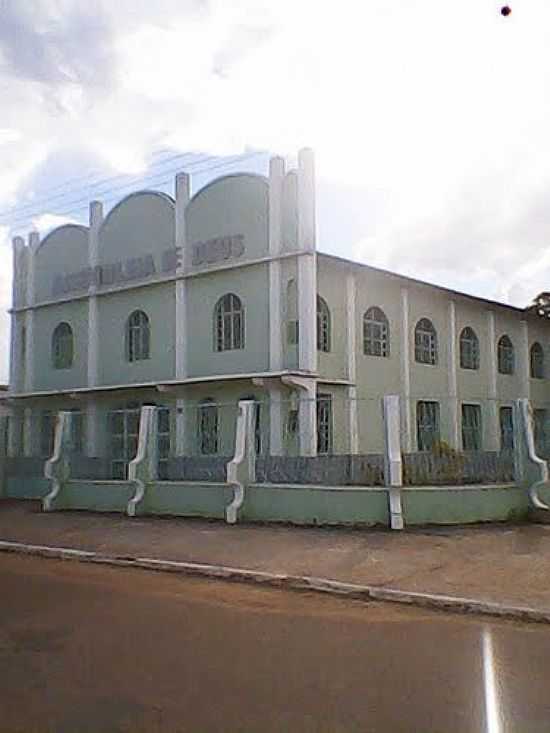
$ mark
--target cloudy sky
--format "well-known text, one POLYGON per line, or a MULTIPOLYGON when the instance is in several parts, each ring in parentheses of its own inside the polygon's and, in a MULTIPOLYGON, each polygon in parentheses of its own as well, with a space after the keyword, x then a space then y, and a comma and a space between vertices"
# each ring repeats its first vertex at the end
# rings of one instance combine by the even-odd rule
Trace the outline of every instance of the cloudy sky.
POLYGON ((93 4, 70 0, 0 0, 0 382, 7 379, 8 317, 11 282, 11 236, 37 228, 43 232, 67 218, 83 220, 85 200, 102 196, 109 205, 143 181, 165 189, 176 165, 196 171, 193 184, 196 189, 210 177, 237 168, 265 170, 269 151, 287 156, 291 163, 299 146, 315 148, 318 172, 319 248, 461 290, 523 306, 550 284, 550 9, 549 0, 514 0, 510 17, 503 19, 494 0, 341 0, 337 3, 302 0, 94 0, 93 4))

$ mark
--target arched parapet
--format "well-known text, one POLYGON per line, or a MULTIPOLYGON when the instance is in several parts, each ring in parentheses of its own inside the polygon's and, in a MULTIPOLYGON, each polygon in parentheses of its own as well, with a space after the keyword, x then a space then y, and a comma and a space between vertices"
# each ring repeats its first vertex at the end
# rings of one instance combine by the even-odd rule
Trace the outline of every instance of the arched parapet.
POLYGON ((232 174, 218 178, 199 191, 190 201, 186 210, 186 225, 187 245, 185 255, 186 269, 202 269, 211 266, 260 258, 268 255, 269 191, 268 181, 265 177, 253 174, 232 174))
POLYGON ((111 286, 129 281, 146 279, 158 275, 166 274, 175 270, 175 203, 173 198, 161 192, 139 191, 131 194, 119 202, 107 215, 99 231, 97 256, 100 275, 98 286, 111 286))
POLYGON ((35 301, 40 302, 62 297, 76 291, 86 291, 89 283, 88 261, 88 248, 89 230, 85 226, 73 224, 65 224, 53 230, 41 241, 34 254, 34 287, 35 301))

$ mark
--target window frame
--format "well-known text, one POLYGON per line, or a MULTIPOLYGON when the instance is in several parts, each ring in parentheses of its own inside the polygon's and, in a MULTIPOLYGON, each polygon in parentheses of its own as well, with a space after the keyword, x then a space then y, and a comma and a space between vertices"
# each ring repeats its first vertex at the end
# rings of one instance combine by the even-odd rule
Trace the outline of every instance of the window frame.
POLYGON ((459 339, 460 368, 468 370, 472 370, 476 371, 480 369, 480 354, 479 339, 474 329, 469 326, 465 326, 461 331, 459 339))
POLYGON ((530 360, 530 377, 534 379, 544 379, 545 375, 544 352, 543 345, 537 341, 531 345, 529 354, 530 360))
POLYGON ((334 418, 333 411, 333 395, 329 393, 318 393, 316 399, 316 425, 317 447, 317 455, 329 455, 333 453, 333 436, 334 432, 333 423, 334 418))
POLYGON ((497 349, 497 368, 499 374, 511 376, 515 374, 515 351, 513 343, 507 334, 503 334, 498 340, 497 349))
POLYGON ((420 364, 434 366, 438 366, 438 343, 437 332, 433 323, 429 318, 421 318, 416 324, 414 333, 415 339, 415 361, 420 364))
POLYGON ((198 403, 197 408, 197 444, 199 456, 208 456, 217 455, 219 451, 219 408, 217 403, 211 398, 205 398, 198 403), (207 424, 211 422, 211 427, 207 424))
POLYGON ((432 452, 435 443, 441 441, 440 434, 440 405, 438 401, 430 400, 419 400, 416 404, 416 418, 417 452, 432 452))
POLYGON ((317 344, 317 350, 324 353, 331 353, 331 316, 330 309, 325 299, 317 293, 316 308, 316 328, 317 332, 316 336, 317 344))
POLYGON ((52 334, 51 345, 51 352, 52 366, 54 370, 67 370, 72 368, 74 363, 74 337, 73 330, 68 322, 62 320, 55 328, 52 334))
POLYGON ((237 350, 241 350, 245 348, 245 310, 241 298, 234 293, 230 292, 223 295, 217 301, 214 309, 213 326, 213 341, 214 351, 220 353, 226 351, 237 350))
POLYGON ((500 448, 501 452, 514 450, 513 410, 513 408, 508 405, 502 405, 499 409, 499 422, 500 444, 500 448))
POLYGON ((483 426, 481 405, 477 403, 462 403, 461 408, 461 426, 462 448, 464 452, 474 452, 482 450, 483 440, 483 426))
POLYGON ((365 312, 363 318, 363 351, 364 355, 386 358, 390 357, 390 331, 388 318, 383 310, 377 306, 371 306, 365 312))
POLYGON ((143 310, 139 309, 132 312, 128 318, 126 324, 126 360, 130 363, 149 360, 151 353, 151 331, 150 320, 147 314, 143 310))

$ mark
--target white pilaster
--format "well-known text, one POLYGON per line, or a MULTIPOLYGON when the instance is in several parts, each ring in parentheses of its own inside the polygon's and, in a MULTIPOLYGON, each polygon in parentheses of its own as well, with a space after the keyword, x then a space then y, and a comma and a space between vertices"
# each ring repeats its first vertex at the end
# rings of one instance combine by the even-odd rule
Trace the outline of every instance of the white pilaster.
POLYGON ((316 221, 315 198, 315 174, 314 155, 312 150, 307 148, 299 151, 298 158, 298 225, 299 251, 315 251, 316 247, 316 221))
POLYGON ((99 440, 100 430, 100 415, 97 403, 93 400, 86 403, 85 418, 86 422, 85 429, 85 435, 86 455, 90 457, 98 457, 100 454, 99 440))
POLYGON ((348 380, 354 384, 347 388, 346 398, 347 418, 349 438, 349 450, 351 454, 357 454, 359 450, 358 409, 356 382, 356 335, 357 331, 356 316, 356 284, 353 272, 349 272, 346 278, 346 339, 347 363, 346 368, 348 380))
POLYGON ((499 416, 497 400, 497 362, 496 337, 495 316, 493 311, 487 311, 488 355, 488 424, 486 433, 487 439, 487 450, 494 451, 500 451, 500 433, 499 416))
POLYGON ((458 400, 457 381, 456 316, 456 307, 454 301, 450 301, 448 308, 448 369, 447 373, 448 379, 449 407, 449 441, 452 448, 456 450, 461 450, 460 438, 458 400))
POLYGON ((403 397, 401 406, 402 424, 402 441, 403 451, 407 453, 412 452, 411 413, 410 374, 410 344, 409 321, 409 293, 407 288, 401 288, 401 319, 402 323, 401 340, 401 378, 403 397))
POLYGON ((33 412, 31 408, 25 408, 24 413, 23 438, 23 452, 26 457, 31 457, 33 454, 33 412))
POLYGON ((346 391, 347 423, 349 438, 349 450, 351 454, 359 454, 359 440, 358 417, 358 413, 357 390, 355 386, 349 386, 346 391))
POLYGON ((307 384, 304 384, 305 388, 301 391, 299 401, 299 422, 300 444, 300 456, 313 456, 317 455, 317 413, 316 390, 316 384, 314 380, 307 380, 307 384))
MULTIPOLYGON (((187 300, 186 281, 180 277, 176 282, 175 306, 176 310, 175 327, 176 332, 175 337, 175 373, 178 380, 186 377, 188 372, 188 357, 186 336, 187 314, 187 300)), ((183 274, 186 239, 185 212, 190 199, 190 183, 189 174, 181 173, 176 176, 175 234, 176 238, 175 245, 179 255, 178 260, 179 264, 176 272, 177 276, 183 274)))
POLYGON ((269 387, 270 413, 270 455, 275 456, 283 455, 283 402, 282 391, 278 386, 269 387))
POLYGON ((518 353, 518 370, 520 382, 520 398, 530 399, 530 361, 529 344, 528 323, 522 320, 520 323, 520 341, 518 353))
MULTIPOLYGON (((10 355, 9 388, 12 393, 24 388, 24 382, 21 378, 25 371, 26 364, 22 363, 23 346, 22 342, 21 321, 25 322, 25 316, 16 317, 15 313, 11 313, 10 318, 11 327, 10 332, 10 355)), ((13 264, 12 293, 12 307, 22 306, 21 300, 24 292, 26 298, 26 280, 23 288, 21 283, 26 274, 26 266, 25 261, 27 254, 23 237, 15 237, 12 241, 12 260, 13 264)))
POLYGON ((317 292, 316 261, 315 254, 303 254, 298 256, 298 281, 297 285, 298 297, 299 341, 299 352, 298 365, 301 370, 312 372, 317 372, 317 325, 316 306, 317 292))
MULTIPOLYGON (((282 341, 281 268, 281 264, 279 260, 269 262, 269 308, 270 330, 270 370, 277 371, 282 369, 283 362, 282 341)), ((282 205, 283 185, 285 173, 285 164, 283 158, 275 157, 270 160, 269 185, 269 252, 271 256, 278 256, 282 248, 282 205)))
MULTIPOLYGON (((88 352, 87 375, 88 386, 95 386, 99 384, 99 327, 98 304, 96 293, 96 286, 93 282, 89 287, 88 310, 88 352)), ((88 251, 90 268, 94 269, 99 264, 99 231, 103 221, 103 204, 98 201, 92 201, 89 208, 89 240, 88 251)))
MULTIPOLYGON (((34 378, 34 326, 35 318, 34 310, 30 309, 25 312, 26 345, 25 352, 26 357, 25 370, 24 391, 29 392, 33 391, 35 381, 34 378)), ((35 302, 35 259, 36 253, 40 244, 40 240, 38 232, 31 232, 29 236, 27 256, 28 260, 27 269, 27 278, 26 299, 28 306, 33 306, 35 302)))
POLYGON ((175 429, 175 452, 176 456, 184 456, 186 447, 185 446, 185 427, 186 423, 185 416, 185 400, 181 399, 177 399, 176 402, 175 429))

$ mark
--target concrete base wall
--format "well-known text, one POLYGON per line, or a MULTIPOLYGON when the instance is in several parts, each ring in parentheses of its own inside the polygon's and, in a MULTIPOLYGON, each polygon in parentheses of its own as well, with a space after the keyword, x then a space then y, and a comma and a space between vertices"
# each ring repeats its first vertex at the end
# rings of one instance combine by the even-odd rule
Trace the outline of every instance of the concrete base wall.
MULTIPOLYGON (((239 520, 253 522, 281 522, 305 525, 326 525, 389 526, 387 491, 383 488, 339 487, 263 484, 254 484, 247 489, 244 504, 239 513, 239 520)), ((466 524, 523 520, 528 518, 529 510, 527 491, 509 484, 465 487, 423 487, 402 489, 402 501, 405 526, 466 524)), ((157 482, 147 486, 143 501, 138 505, 138 514, 212 518, 224 520, 226 508, 233 498, 233 491, 224 483, 157 482)), ((65 485, 55 503, 55 508, 126 513, 128 502, 135 492, 135 484, 122 481, 74 481, 65 485)), ((43 478, 23 477, 18 479, 8 478, 6 482, 6 497, 24 499, 42 499, 50 490, 49 482, 43 478)), ((541 491, 540 497, 550 503, 550 488, 541 491)))

